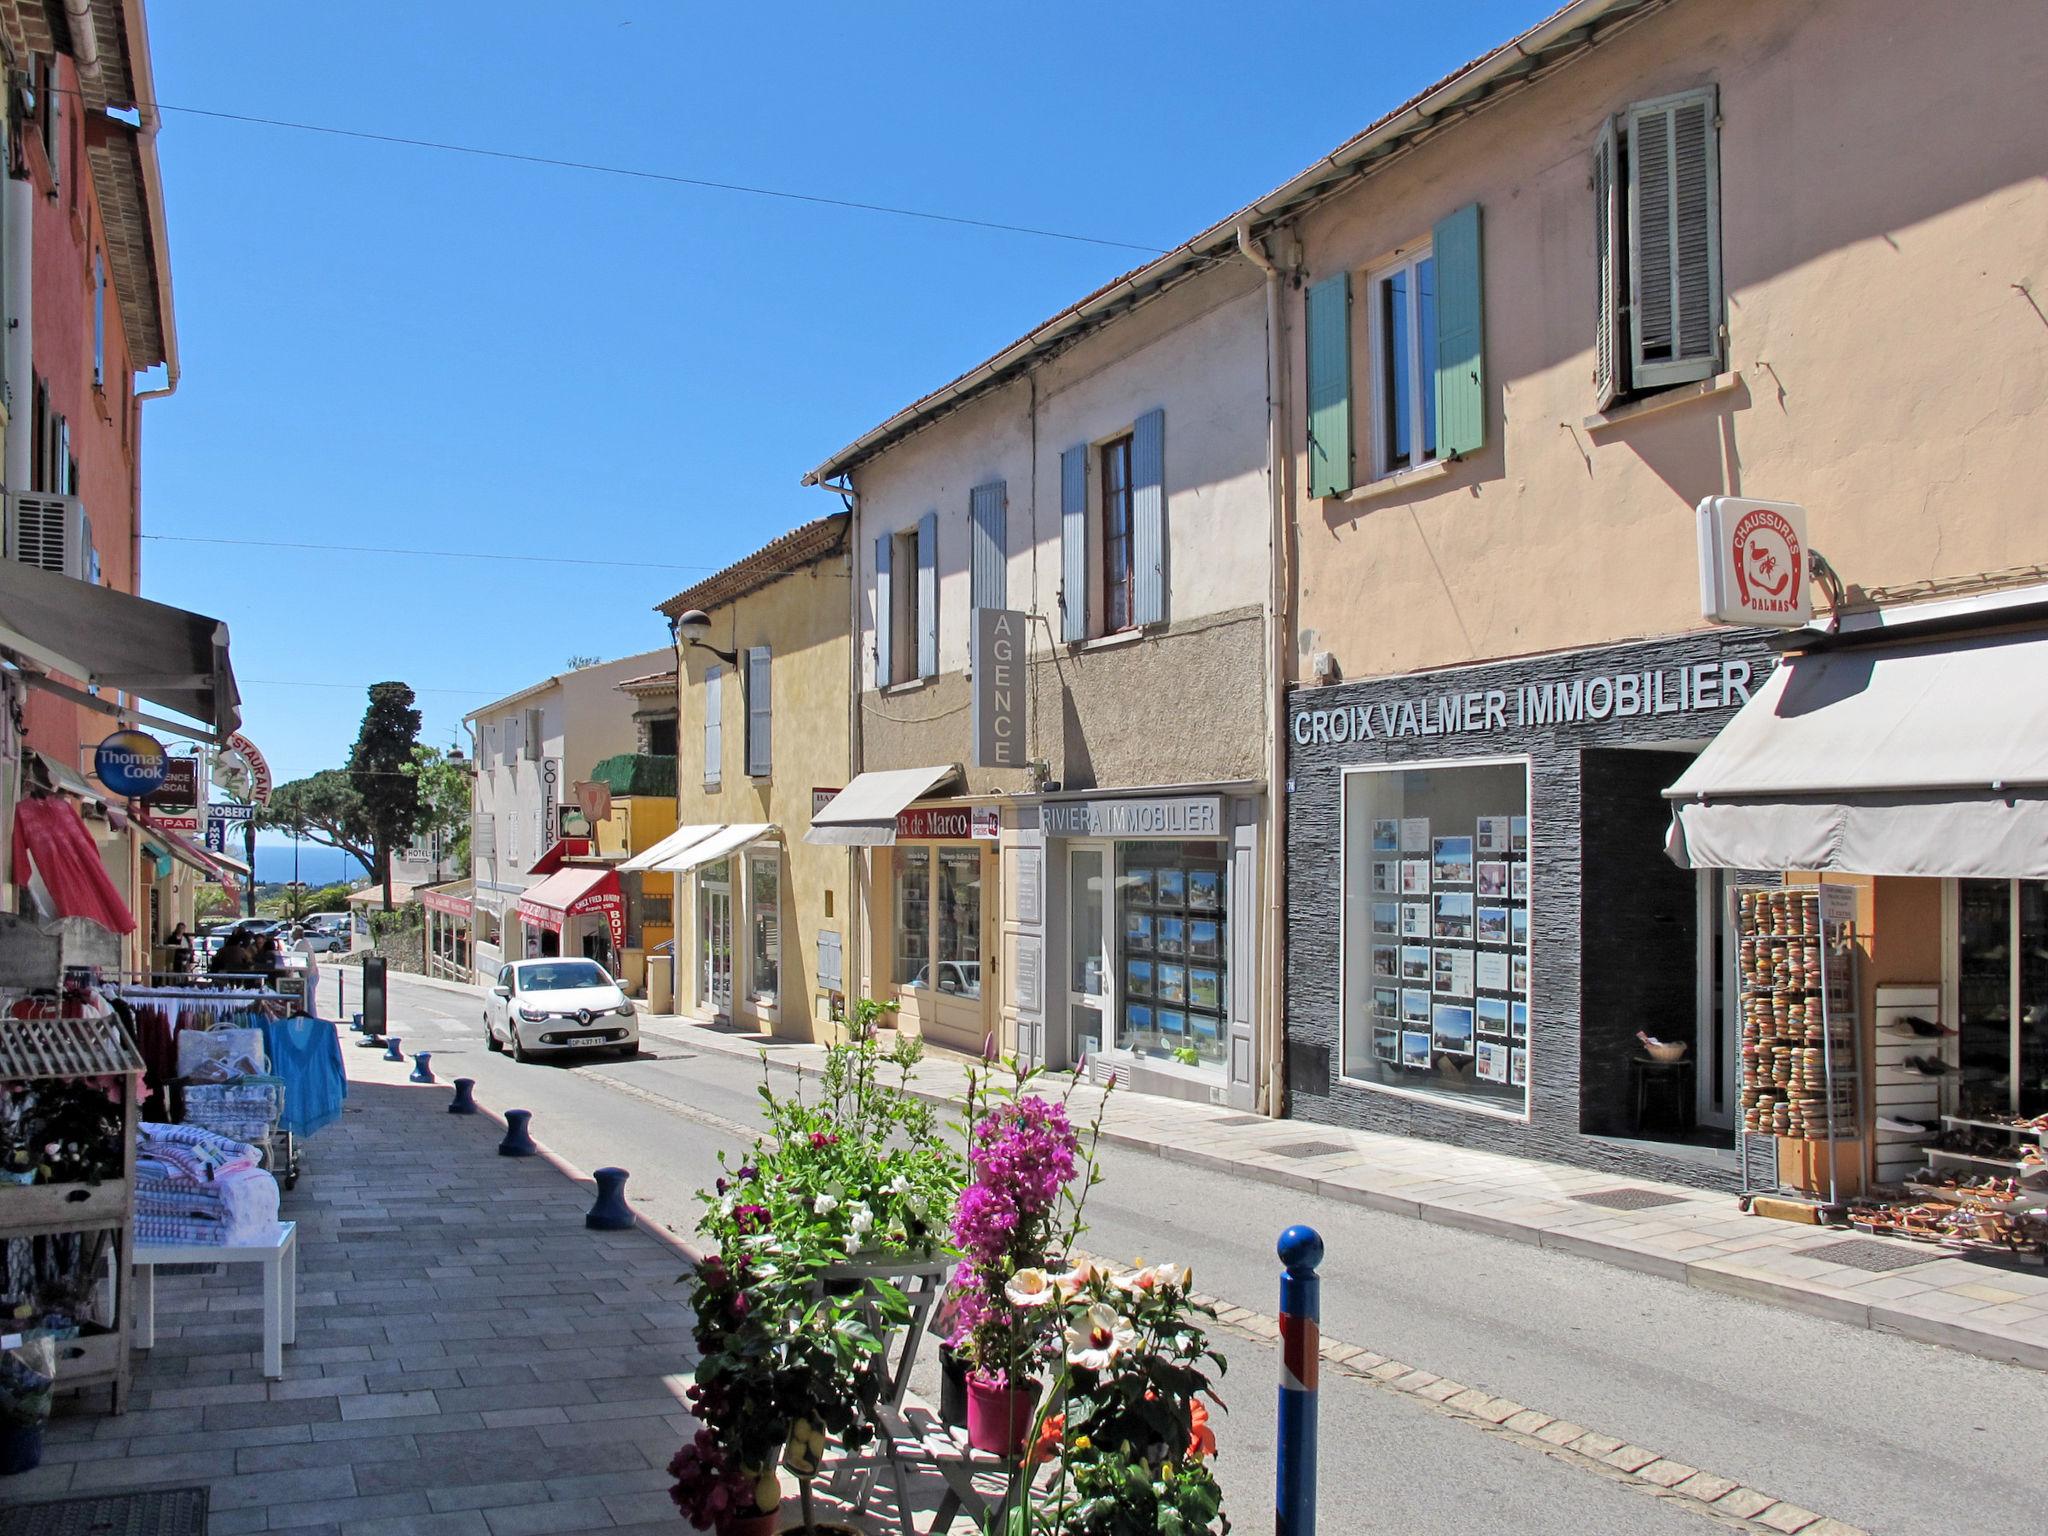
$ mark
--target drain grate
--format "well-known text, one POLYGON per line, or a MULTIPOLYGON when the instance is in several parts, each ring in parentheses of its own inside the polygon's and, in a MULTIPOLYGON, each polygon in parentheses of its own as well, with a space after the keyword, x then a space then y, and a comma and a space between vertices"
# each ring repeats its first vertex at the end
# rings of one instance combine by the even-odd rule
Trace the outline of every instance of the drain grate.
POLYGON ((1798 1251, 1798 1257, 1842 1265, 1875 1273, 1881 1273, 1939 1261, 1948 1255, 1940 1251, 1924 1251, 1867 1238, 1847 1239, 1798 1251))
POLYGON ((104 1495, 47 1502, 0 1510, 0 1536, 206 1536, 209 1494, 206 1488, 196 1487, 104 1495))
POLYGON ((1268 1117, 1254 1114, 1235 1114, 1216 1118, 1210 1124, 1221 1127, 1237 1127, 1265 1123, 1268 1117))
POLYGON ((1311 1158, 1341 1153, 1351 1150, 1342 1144, 1324 1141, 1306 1141, 1276 1145, 1261 1149, 1274 1155, 1290 1158, 1311 1158))
POLYGON ((1684 1197, 1648 1190, 1625 1188, 1619 1188, 1569 1196, 1574 1201, 1620 1210, 1642 1210, 1683 1203, 1684 1197))

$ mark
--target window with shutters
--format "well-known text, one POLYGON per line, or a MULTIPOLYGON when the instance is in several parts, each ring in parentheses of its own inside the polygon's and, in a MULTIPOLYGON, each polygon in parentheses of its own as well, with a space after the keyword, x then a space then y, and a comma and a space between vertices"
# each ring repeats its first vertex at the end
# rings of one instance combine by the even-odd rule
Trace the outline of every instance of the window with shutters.
POLYGON ((703 737, 704 758, 703 767, 703 782, 706 789, 715 789, 720 785, 722 777, 722 756, 723 670, 716 664, 706 667, 703 692, 704 706, 703 737))
POLYGON ((893 684, 915 681, 920 677, 920 641, 923 625, 920 609, 923 583, 919 579, 918 533, 912 529, 894 535, 892 540, 889 672, 886 683, 893 684))
POLYGON ((747 772, 750 777, 769 777, 772 773, 772 684, 770 647, 750 648, 746 653, 746 754, 747 772))
POLYGON ((93 259, 93 273, 94 289, 93 304, 94 346, 93 381, 95 388, 103 389, 106 375, 105 356, 106 326, 105 322, 106 286, 105 258, 102 252, 95 249, 93 259))
POLYGON ((1112 633, 1132 627, 1132 438, 1128 433, 1102 445, 1098 451, 1099 520, 1101 587, 1099 611, 1099 633, 1112 633))
POLYGON ((1725 356, 1720 251, 1716 92, 1710 87, 1634 104, 1602 127, 1590 176, 1595 200, 1597 328, 1594 384, 1601 409, 1619 398, 1713 377, 1725 356))
POLYGON ((1374 476, 1384 476, 1427 463, 1437 457, 1436 387, 1437 359, 1437 312, 1436 269, 1430 246, 1425 246, 1368 275, 1372 393, 1372 447, 1374 476))

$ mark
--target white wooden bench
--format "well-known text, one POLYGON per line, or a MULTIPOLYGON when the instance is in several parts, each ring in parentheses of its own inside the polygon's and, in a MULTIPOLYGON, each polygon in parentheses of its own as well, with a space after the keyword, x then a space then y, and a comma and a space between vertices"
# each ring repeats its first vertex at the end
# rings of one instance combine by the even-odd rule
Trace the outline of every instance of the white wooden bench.
POLYGON ((263 1369, 266 1378, 277 1379, 283 1376, 283 1346, 295 1342, 297 1285, 296 1222, 280 1221, 270 1240, 233 1245, 169 1244, 133 1244, 131 1256, 136 1289, 136 1347, 146 1350, 154 1346, 156 1270, 157 1265, 206 1265, 260 1263, 264 1266, 263 1369))

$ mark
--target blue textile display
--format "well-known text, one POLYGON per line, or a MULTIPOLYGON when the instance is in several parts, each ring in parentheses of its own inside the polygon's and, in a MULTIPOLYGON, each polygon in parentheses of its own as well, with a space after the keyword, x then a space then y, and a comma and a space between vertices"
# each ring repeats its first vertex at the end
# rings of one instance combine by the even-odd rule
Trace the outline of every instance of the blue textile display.
POLYGON ((286 1090, 281 1126, 299 1138, 310 1136, 339 1118, 347 1092, 347 1082, 335 1024, 297 1015, 285 1020, 264 1020, 262 1026, 272 1074, 285 1082, 286 1090))

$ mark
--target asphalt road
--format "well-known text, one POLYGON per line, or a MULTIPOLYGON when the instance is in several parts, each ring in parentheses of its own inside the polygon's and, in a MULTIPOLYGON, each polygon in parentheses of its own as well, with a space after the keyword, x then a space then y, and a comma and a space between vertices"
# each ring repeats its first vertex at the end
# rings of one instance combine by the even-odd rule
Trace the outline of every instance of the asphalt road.
MULTIPOLYGON (((1277 1309, 1273 1236, 1291 1221, 1311 1221, 1325 1236, 1323 1331, 1890 1536, 2038 1531, 2037 1471, 2048 1435, 2048 1377, 1499 1238, 1361 1209, 1117 1147, 1103 1148, 1106 1181, 1090 1196, 1088 1248, 1105 1254, 1191 1262, 1200 1288, 1264 1313, 1277 1309)), ((626 1166, 635 1209, 682 1233, 695 1224, 695 1191, 717 1175, 717 1153, 742 1149, 757 1122, 759 1066, 648 1035, 639 1061, 521 1067, 483 1049, 481 998, 394 976, 390 1017, 407 1050, 430 1049, 438 1077, 471 1076, 487 1109, 531 1108, 536 1137, 575 1167, 626 1166)), ((1706 1516, 1444 1416, 1406 1398, 1329 1373, 1321 1396, 1323 1528, 1402 1533, 1699 1531, 1706 1516)), ((1275 1361, 1271 1349, 1232 1335, 1219 1469, 1240 1525, 1255 1529, 1270 1506, 1275 1361)))

